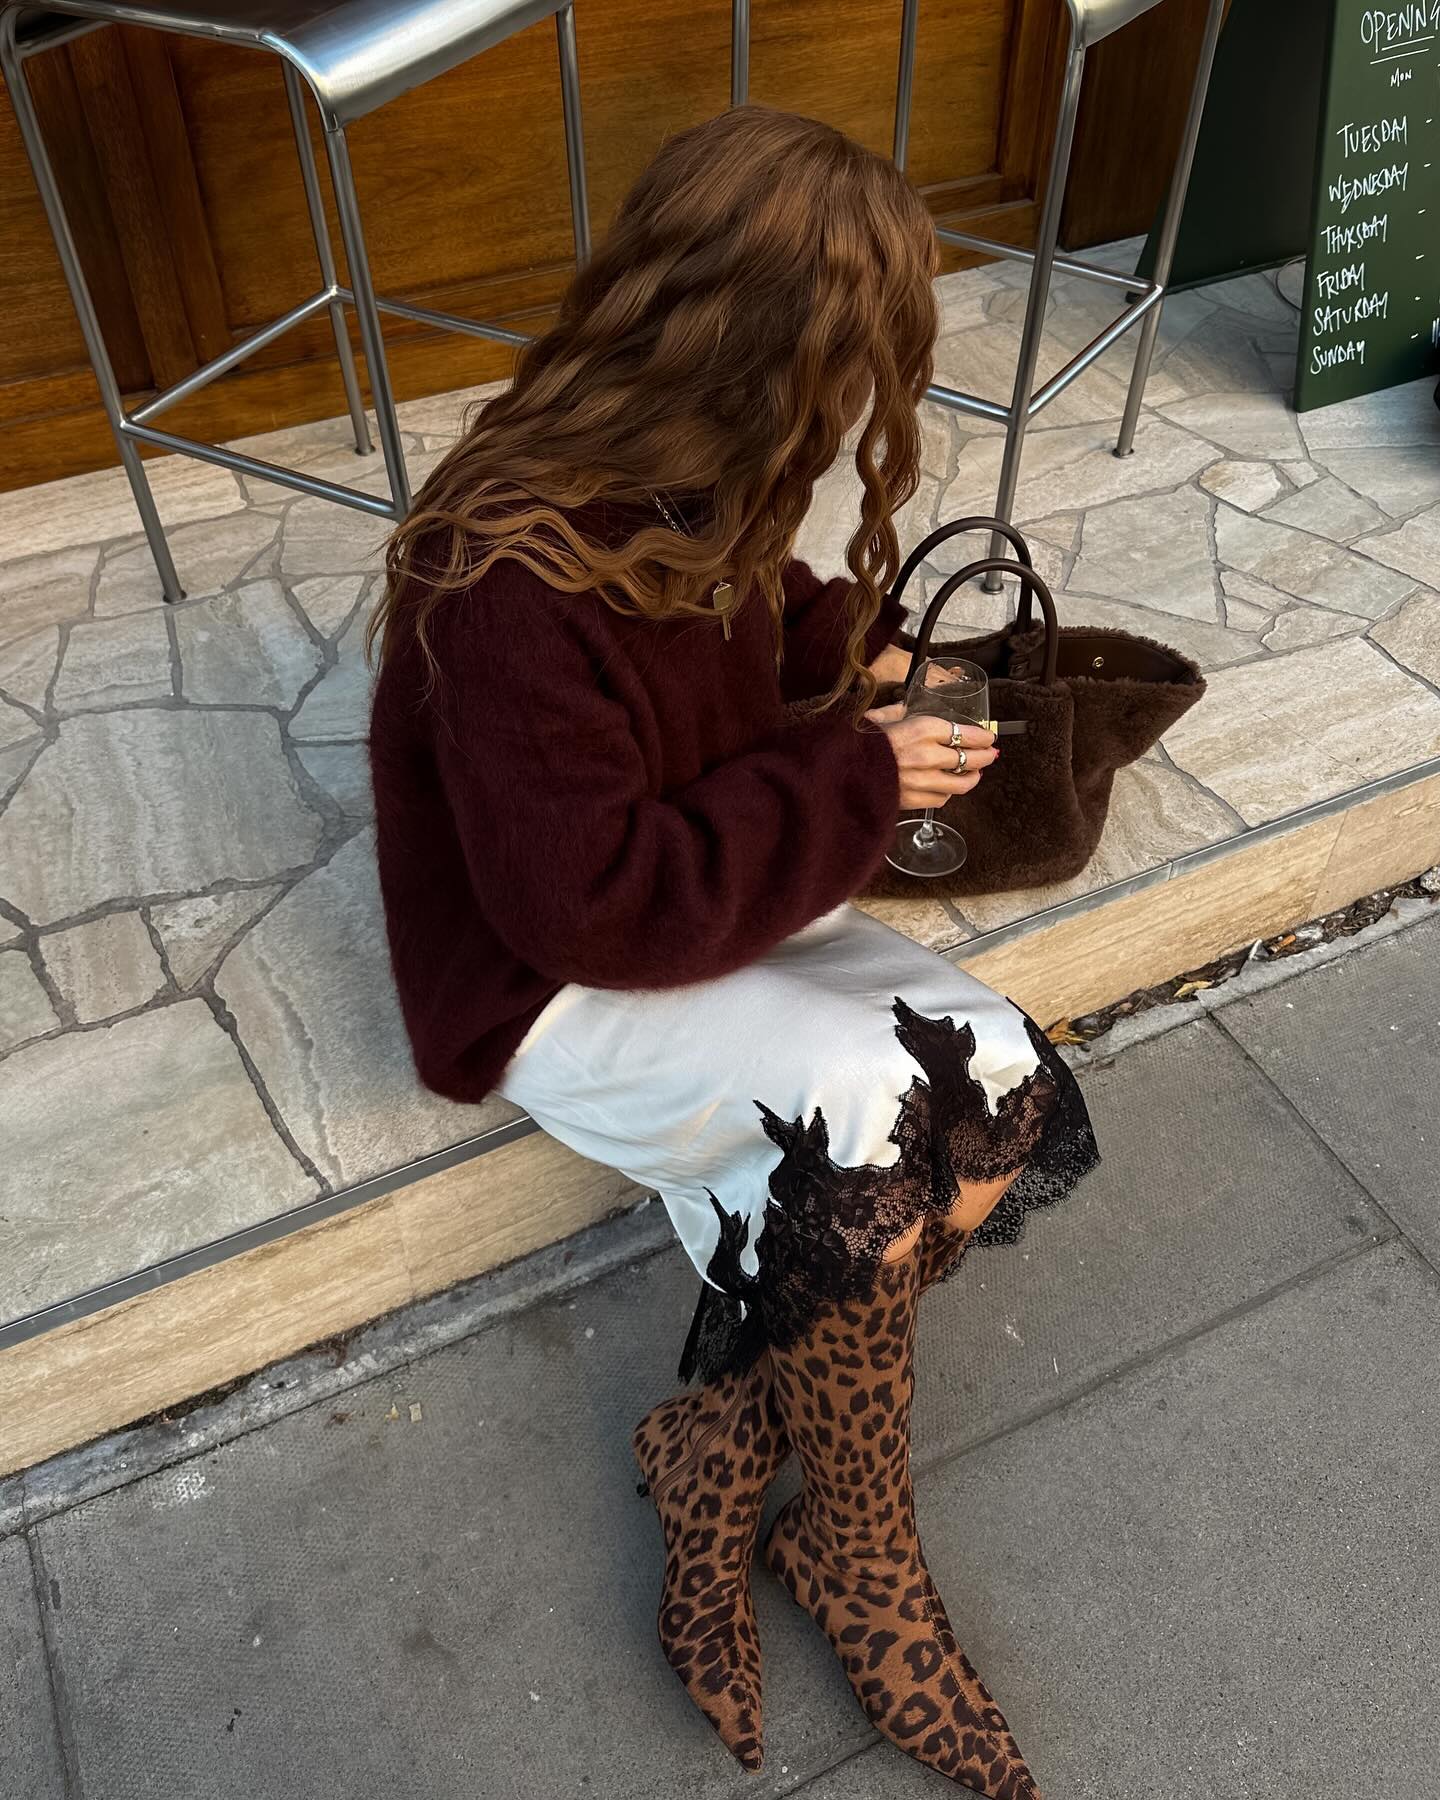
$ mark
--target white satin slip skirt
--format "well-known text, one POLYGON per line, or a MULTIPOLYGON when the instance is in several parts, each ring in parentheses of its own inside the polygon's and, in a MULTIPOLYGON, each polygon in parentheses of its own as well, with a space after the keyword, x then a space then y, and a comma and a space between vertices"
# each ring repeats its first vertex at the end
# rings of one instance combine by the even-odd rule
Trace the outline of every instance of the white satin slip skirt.
MULTIPOLYGON (((1006 1130, 1006 1104, 1043 1082, 1053 1126, 1039 1172, 997 1227, 1000 1242, 1014 1239, 1023 1210, 1058 1198, 1096 1158, 1088 1120, 1069 1071, 1021 1009, 948 961, 847 903, 821 918, 752 964, 721 978, 666 990, 622 991, 567 985, 546 1005, 505 1070, 499 1091, 563 1144, 660 1194, 678 1238, 705 1282, 728 1293, 743 1315, 762 1278, 767 1217, 795 1186, 794 1167, 782 1178, 779 1167, 802 1137, 808 1168, 820 1162, 834 1172, 820 1187, 863 1171, 867 1194, 885 1193, 886 1171, 898 1171, 906 1097, 921 1095, 928 1109, 923 1134, 942 1157, 947 1120, 928 1116, 956 1103, 950 1089, 969 1092, 968 1138, 1006 1130), (923 1063, 913 1054, 919 1028, 928 1033, 923 1063)), ((1026 1153, 1038 1148, 1031 1129, 1026 1153)))

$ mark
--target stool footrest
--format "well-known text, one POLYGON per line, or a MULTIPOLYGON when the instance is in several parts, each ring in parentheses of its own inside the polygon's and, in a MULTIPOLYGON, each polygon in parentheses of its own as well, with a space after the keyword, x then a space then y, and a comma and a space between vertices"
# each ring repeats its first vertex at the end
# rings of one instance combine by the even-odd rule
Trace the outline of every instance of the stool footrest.
MULTIPOLYGON (((1027 420, 1035 416, 1149 312, 1164 299, 1166 288, 1155 281, 1141 282, 1134 276, 1123 278, 1123 285, 1137 293, 1137 297, 1103 330, 1032 394, 1025 412, 1027 420)), ((1010 425, 1014 408, 936 383, 927 389, 925 398, 957 411, 1010 425)), ((1054 267, 1063 267, 1058 258, 1054 267)))
POLYGON ((270 324, 259 329, 169 387, 161 391, 129 415, 134 421, 143 423, 201 388, 329 305, 338 296, 334 290, 325 289, 298 305, 270 324))
POLYGON ((1010 420, 1010 407, 939 383, 933 383, 927 388, 925 398, 948 407, 952 410, 992 420, 1004 424, 1010 420))
POLYGON ((1147 281, 1139 290, 1139 297, 1124 309, 1120 315, 1035 392, 1029 404, 1028 413, 1032 417, 1057 396, 1163 299, 1166 291, 1162 284, 1147 281))
MULTIPOLYGON (((129 412, 121 415, 118 429, 127 437, 286 486, 310 496, 328 499, 378 516, 397 518, 402 515, 392 496, 377 496, 238 452, 152 427, 148 422, 165 409, 186 398, 294 328, 338 301, 354 307, 353 291, 336 283, 323 289, 129 412)), ((376 297, 379 312, 519 347, 531 341, 530 335, 500 326, 376 297)))
POLYGON ((375 495, 242 453, 136 422, 132 417, 122 419, 120 430, 126 437, 213 463, 239 474, 248 474, 289 487, 309 496, 322 498, 378 516, 393 519, 401 516, 392 497, 375 495))
MULTIPOLYGON (((514 346, 523 346, 532 341, 532 334, 444 312, 377 297, 376 305, 380 312, 416 322, 431 324, 440 328, 514 346)), ((342 298, 348 301, 352 298, 348 290, 341 288, 339 292, 342 298)))
MULTIPOLYGON (((1006 259, 1032 265, 1035 260, 1035 251, 938 226, 935 234, 945 243, 1006 259)), ((1053 272, 1071 274, 1103 284, 1132 290, 1137 286, 1136 276, 1058 254, 1052 264, 1053 272)))

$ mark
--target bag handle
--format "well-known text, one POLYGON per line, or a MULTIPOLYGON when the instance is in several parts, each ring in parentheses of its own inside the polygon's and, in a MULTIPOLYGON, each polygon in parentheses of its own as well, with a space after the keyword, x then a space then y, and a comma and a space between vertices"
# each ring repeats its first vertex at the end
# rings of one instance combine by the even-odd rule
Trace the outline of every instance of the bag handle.
POLYGON ((1058 618, 1052 594, 1044 580, 1026 562, 987 558, 968 565, 945 581, 926 609, 913 649, 907 684, 929 652, 930 641, 940 614, 951 595, 974 577, 994 571, 1012 574, 1021 580, 1024 615, 1028 622, 1031 591, 1038 598, 1045 623, 1045 645, 1042 679, 1045 686, 1054 685, 1057 675, 1059 640, 1058 618))
MULTIPOLYGON (((957 535, 980 530, 1003 536, 1010 544, 1019 562, 1026 568, 1033 568, 1033 559, 1027 543, 1021 534, 1007 522, 988 516, 971 516, 939 526, 924 537, 906 559, 891 590, 891 597, 899 601, 915 569, 942 543, 957 535)), ((1019 630, 1028 630, 1031 623, 1030 590, 1023 589, 1016 625, 1019 630)))

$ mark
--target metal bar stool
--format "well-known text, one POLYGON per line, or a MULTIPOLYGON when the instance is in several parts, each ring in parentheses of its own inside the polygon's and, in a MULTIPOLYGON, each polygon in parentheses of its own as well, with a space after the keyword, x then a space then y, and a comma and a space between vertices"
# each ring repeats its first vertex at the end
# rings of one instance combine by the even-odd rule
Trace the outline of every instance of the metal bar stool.
MULTIPOLYGON (((1130 455, 1154 349, 1226 1, 1211 0, 1183 136, 1157 241, 1153 279, 1144 281, 1056 252, 1087 49, 1157 5, 1160 0, 1067 0, 1070 28, 1063 94, 1036 247, 1031 251, 945 228, 937 228, 943 242, 1030 264, 1032 271, 1015 380, 1008 406, 938 384, 930 386, 926 397, 955 410, 1004 423, 1006 436, 994 516, 1009 521, 1012 512, 1028 422, 1138 322, 1141 334, 1115 455, 1130 455), (1052 276, 1056 270, 1108 286, 1130 296, 1114 321, 1056 373, 1036 387, 1036 372, 1052 276)), ((904 169, 908 150, 919 0, 903 0, 893 146, 894 161, 904 169)), ((742 104, 748 96, 750 0, 732 0, 732 104, 742 104)), ((1002 579, 994 573, 986 577, 986 589, 999 592, 1002 579)), ((1004 543, 996 538, 991 555, 1000 556, 1004 543)))
POLYGON ((188 455, 384 517, 402 518, 410 506, 410 490, 383 343, 381 313, 511 344, 527 342, 526 335, 495 325, 379 298, 374 292, 349 155, 346 127, 377 108, 548 16, 556 23, 576 261, 588 259, 590 242, 573 0, 227 0, 47 0, 43 10, 12 2, 0 6, 0 61, 110 423, 167 600, 184 598, 138 447, 142 442, 188 455), (264 49, 280 57, 322 285, 312 296, 127 414, 40 129, 24 66, 30 56, 116 22, 264 49), (384 498, 163 430, 150 421, 313 314, 329 312, 358 453, 372 449, 345 317, 345 306, 354 306, 391 492, 384 498), (304 90, 308 86, 319 108, 350 279, 348 288, 338 281, 306 117, 304 90))

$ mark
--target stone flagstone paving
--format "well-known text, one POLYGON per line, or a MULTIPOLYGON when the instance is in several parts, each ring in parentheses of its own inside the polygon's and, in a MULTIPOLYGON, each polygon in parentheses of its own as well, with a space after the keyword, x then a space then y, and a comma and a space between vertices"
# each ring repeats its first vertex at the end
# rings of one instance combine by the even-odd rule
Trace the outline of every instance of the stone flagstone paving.
MULTIPOLYGON (((376 591, 384 523, 200 464, 168 459, 150 465, 188 601, 166 609, 118 469, 0 496, 0 1115, 4 1120, 0 1324, 456 1142, 514 1116, 500 1100, 461 1110, 422 1093, 413 1078, 387 971, 373 860, 364 740, 369 687, 362 634, 376 591)), ((1128 340, 1031 427, 1016 509, 1069 622, 1124 626, 1183 648, 1212 675, 1208 699, 1117 783, 1110 825, 1092 868, 1066 887, 950 905, 927 899, 876 904, 881 916, 938 950, 1440 753, 1440 420, 1426 382, 1296 418, 1287 403, 1297 315, 1267 275, 1176 296, 1167 309, 1134 457, 1110 455, 1134 344, 1128 340)), ((1025 271, 998 265, 943 278, 939 378, 1001 396, 1013 371, 1025 271)), ((902 542, 963 511, 990 511, 1001 449, 994 426, 926 407, 923 481, 901 520, 902 542)), ((377 490, 384 472, 349 449, 343 420, 246 439, 253 452, 377 490)), ((840 465, 821 485, 800 548, 823 573, 840 572, 857 511, 854 471, 840 465)), ((400 410, 415 483, 454 440, 479 389, 412 402, 400 410)), ((1061 277, 1052 296, 1046 367, 1073 353, 1108 317, 1093 287, 1061 277)), ((999 624, 1009 602, 971 587, 949 603, 945 627, 955 635, 999 624)), ((969 553, 953 541, 917 579, 917 604, 969 553)))

